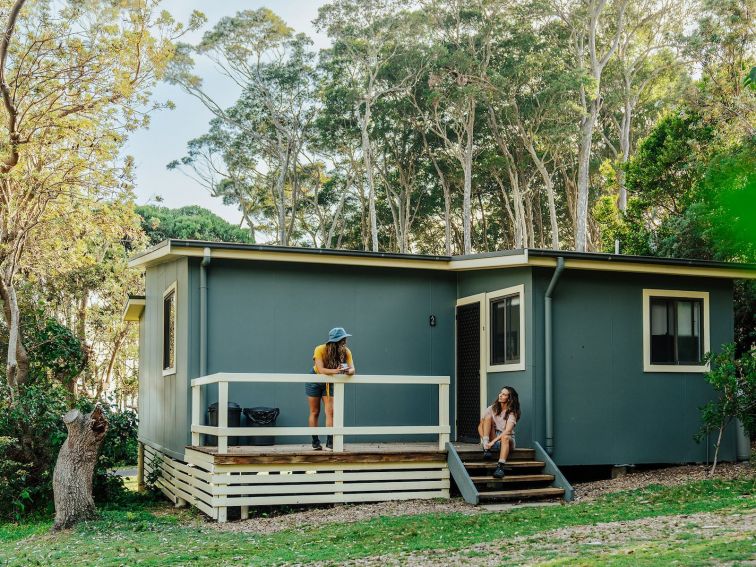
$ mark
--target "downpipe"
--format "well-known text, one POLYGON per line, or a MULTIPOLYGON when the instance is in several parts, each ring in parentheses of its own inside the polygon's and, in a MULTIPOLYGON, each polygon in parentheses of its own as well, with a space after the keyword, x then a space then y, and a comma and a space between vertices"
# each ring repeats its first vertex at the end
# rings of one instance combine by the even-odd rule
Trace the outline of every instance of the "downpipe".
POLYGON ((552 348, 552 294, 564 268, 564 257, 558 257, 556 267, 544 297, 545 321, 545 386, 544 390, 545 396, 545 412, 546 424, 545 449, 549 456, 553 454, 554 421, 553 410, 553 368, 552 359, 553 355, 552 348))
POLYGON ((204 249, 204 255, 200 265, 200 371, 199 373, 200 377, 207 375, 207 268, 211 262, 211 252, 209 246, 204 249))

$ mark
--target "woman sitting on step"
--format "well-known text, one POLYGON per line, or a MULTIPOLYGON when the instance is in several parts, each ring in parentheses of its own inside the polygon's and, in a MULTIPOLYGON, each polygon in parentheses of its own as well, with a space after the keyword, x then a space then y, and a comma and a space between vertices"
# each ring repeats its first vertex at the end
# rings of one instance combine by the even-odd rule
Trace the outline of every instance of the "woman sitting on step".
POLYGON ((504 478, 506 461, 511 451, 515 449, 515 440, 514 429, 521 416, 518 393, 510 386, 505 386, 500 391, 495 401, 486 409, 478 427, 478 432, 482 439, 482 444, 484 452, 484 458, 489 460, 494 458, 493 452, 498 454, 498 463, 493 476, 499 479, 504 478))

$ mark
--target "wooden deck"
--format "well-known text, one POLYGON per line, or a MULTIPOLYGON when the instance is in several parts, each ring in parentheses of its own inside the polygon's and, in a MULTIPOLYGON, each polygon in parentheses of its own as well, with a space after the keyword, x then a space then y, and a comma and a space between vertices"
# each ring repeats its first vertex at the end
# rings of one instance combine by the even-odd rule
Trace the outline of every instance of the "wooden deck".
POLYGON ((334 452, 326 449, 314 451, 309 444, 287 444, 268 446, 229 446, 226 453, 220 454, 217 447, 203 446, 187 446, 185 449, 212 456, 213 464, 238 465, 275 464, 339 463, 427 462, 446 460, 446 451, 439 451, 438 443, 352 443, 344 444, 344 452, 334 452))

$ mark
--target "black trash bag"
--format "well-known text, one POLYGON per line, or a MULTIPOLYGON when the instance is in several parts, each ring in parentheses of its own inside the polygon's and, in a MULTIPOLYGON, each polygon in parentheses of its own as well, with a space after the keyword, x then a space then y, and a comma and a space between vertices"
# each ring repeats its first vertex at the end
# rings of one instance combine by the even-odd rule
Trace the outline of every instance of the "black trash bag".
MULTIPOLYGON (((280 413, 279 408, 261 407, 255 407, 253 408, 244 408, 243 413, 247 421, 247 427, 274 427, 276 424, 276 420, 280 413)), ((275 444, 275 436, 265 435, 267 436, 251 436, 248 440, 249 444, 255 446, 267 446, 275 444)))

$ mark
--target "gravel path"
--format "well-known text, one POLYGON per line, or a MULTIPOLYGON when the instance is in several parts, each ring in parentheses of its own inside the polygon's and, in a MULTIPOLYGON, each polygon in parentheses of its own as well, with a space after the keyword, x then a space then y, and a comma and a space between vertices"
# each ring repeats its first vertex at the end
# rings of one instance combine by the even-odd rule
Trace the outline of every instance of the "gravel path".
MULTIPOLYGON (((257 533, 266 534, 288 529, 296 529, 333 523, 358 522, 381 516, 400 516, 437 513, 442 514, 458 513, 471 515, 487 512, 482 508, 468 505, 460 497, 447 500, 422 500, 385 502, 366 504, 353 504, 263 509, 260 516, 244 521, 235 521, 224 524, 210 523, 212 527, 224 531, 257 533)), ((606 493, 641 488, 651 484, 671 486, 708 478, 708 467, 703 465, 687 465, 649 470, 632 470, 627 474, 615 479, 575 484, 575 502, 591 501, 606 493)), ((715 477, 719 479, 756 478, 756 469, 748 463, 726 463, 718 465, 715 477)))

